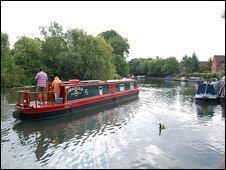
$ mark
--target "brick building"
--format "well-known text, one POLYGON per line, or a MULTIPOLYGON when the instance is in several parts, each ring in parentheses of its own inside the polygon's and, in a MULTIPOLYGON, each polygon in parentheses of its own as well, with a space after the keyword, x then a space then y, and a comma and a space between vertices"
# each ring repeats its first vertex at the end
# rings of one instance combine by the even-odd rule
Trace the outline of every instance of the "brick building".
POLYGON ((211 72, 225 72, 225 55, 214 55, 212 62, 211 68, 211 72))

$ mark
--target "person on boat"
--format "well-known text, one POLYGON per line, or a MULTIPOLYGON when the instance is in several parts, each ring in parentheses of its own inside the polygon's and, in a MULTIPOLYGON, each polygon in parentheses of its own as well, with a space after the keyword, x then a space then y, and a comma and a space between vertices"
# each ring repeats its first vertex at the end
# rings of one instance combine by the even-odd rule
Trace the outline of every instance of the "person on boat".
POLYGON ((52 85, 54 92, 55 98, 55 102, 59 97, 60 93, 60 84, 63 82, 57 77, 56 76, 53 82, 52 81, 52 85))
POLYGON ((39 100, 41 105, 44 100, 46 105, 47 103, 47 98, 46 94, 43 94, 43 92, 44 92, 47 85, 48 80, 48 76, 47 75, 43 70, 40 66, 39 71, 36 76, 35 78, 37 81, 37 90, 36 90, 39 94, 39 100))

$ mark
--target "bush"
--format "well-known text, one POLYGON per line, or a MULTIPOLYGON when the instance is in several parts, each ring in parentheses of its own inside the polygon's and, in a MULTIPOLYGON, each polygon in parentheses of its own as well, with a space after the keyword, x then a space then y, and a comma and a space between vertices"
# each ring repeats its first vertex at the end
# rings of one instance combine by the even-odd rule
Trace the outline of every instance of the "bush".
POLYGON ((180 74, 180 77, 184 76, 191 77, 201 77, 205 79, 216 78, 222 78, 225 74, 222 72, 207 72, 203 73, 196 72, 192 73, 189 73, 185 75, 186 74, 180 74))

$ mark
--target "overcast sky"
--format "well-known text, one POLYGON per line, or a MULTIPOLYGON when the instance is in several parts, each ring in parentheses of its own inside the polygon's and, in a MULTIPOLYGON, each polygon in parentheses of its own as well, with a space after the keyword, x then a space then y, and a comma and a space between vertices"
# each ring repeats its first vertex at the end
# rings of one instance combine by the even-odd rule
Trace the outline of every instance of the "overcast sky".
POLYGON ((130 2, 112 1, 79 1, 69 2, 60 1, 24 2, 1 1, 1 31, 8 34, 11 47, 17 41, 18 37, 24 35, 30 37, 41 37, 40 34, 39 26, 49 26, 51 22, 55 21, 62 25, 64 31, 70 28, 79 28, 84 30, 89 34, 95 36, 104 31, 112 29, 116 31, 122 36, 128 39, 130 46, 130 53, 128 60, 135 58, 145 58, 150 57, 154 58, 157 56, 164 58, 174 56, 180 61, 186 53, 190 57, 194 51, 200 61, 205 61, 217 54, 221 55, 225 53, 225 19, 221 18, 221 14, 225 8, 225 1, 199 1, 183 2, 173 1, 169 2, 157 1, 130 2))

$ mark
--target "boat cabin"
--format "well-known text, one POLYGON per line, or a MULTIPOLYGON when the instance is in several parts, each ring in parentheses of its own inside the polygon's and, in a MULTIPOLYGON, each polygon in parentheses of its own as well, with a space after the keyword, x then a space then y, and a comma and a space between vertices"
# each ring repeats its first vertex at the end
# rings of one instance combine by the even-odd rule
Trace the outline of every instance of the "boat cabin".
MULTIPOLYGON (((59 103, 64 103, 70 101, 74 101, 74 100, 87 98, 97 96, 109 94, 114 94, 118 92, 122 92, 128 90, 136 88, 138 88, 137 83, 137 81, 131 79, 111 80, 104 81, 100 80, 92 80, 80 81, 77 79, 72 79, 74 80, 64 81, 60 84, 60 96, 61 102, 57 102, 59 103)), ((52 104, 56 102, 54 98, 54 92, 51 86, 52 84, 50 81, 45 91, 41 93, 36 92, 36 86, 29 87, 28 89, 23 89, 18 91, 18 93, 17 98, 13 93, 13 95, 16 99, 18 104, 25 106, 29 106, 38 107, 38 103, 39 99, 38 98, 39 94, 43 94, 42 95, 46 94, 47 96, 47 104, 52 104)))

